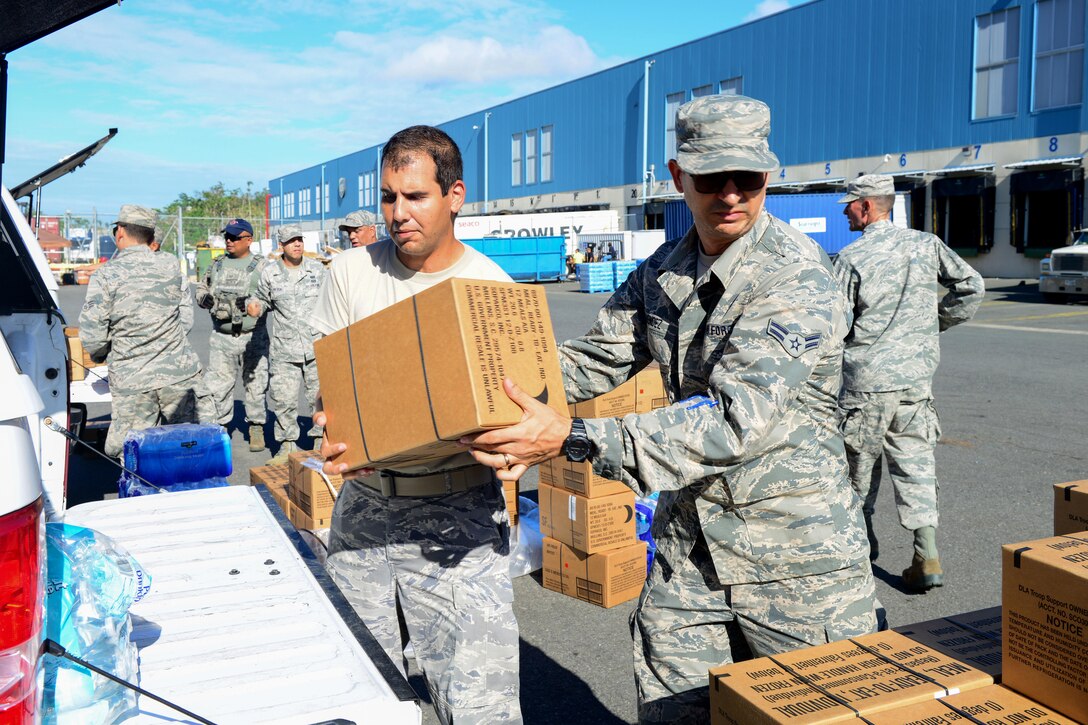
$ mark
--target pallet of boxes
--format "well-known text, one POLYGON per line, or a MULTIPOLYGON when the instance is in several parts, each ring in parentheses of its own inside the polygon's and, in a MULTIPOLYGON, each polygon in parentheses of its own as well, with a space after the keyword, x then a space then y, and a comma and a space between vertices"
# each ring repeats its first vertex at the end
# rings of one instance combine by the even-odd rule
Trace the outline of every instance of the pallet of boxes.
POLYGON ((875 725, 909 723, 1088 723, 1088 480, 1054 486, 1055 537, 1002 546, 1002 606, 942 618, 836 642, 714 668, 709 673, 711 717, 714 725, 753 724, 867 722, 875 725))
MULTIPOLYGON (((591 461, 575 463, 560 457, 540 464, 538 493, 541 531, 544 536, 543 553, 543 583, 546 588, 604 607, 611 607, 638 597, 647 574, 647 543, 637 538, 635 527, 635 493, 622 482, 607 480, 594 473, 591 461)), ((651 366, 641 371, 628 381, 609 393, 569 407, 569 415, 582 418, 611 418, 649 411, 667 404, 659 367, 651 366)))

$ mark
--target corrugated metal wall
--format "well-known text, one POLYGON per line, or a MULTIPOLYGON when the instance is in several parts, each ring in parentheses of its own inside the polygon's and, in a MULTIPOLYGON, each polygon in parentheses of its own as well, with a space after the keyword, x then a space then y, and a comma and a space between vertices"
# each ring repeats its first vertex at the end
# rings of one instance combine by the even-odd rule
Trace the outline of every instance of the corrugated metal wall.
MULTIPOLYGON (((582 190, 642 183, 642 92, 644 59, 655 60, 650 74, 649 159, 659 179, 666 178, 665 96, 683 90, 689 99, 693 88, 741 75, 744 93, 766 101, 772 108, 771 144, 785 166, 1062 134, 1088 130, 1085 106, 1031 112, 1034 0, 817 0, 799 7, 719 33, 441 124, 463 149, 469 203, 483 200, 483 127, 485 111, 489 111, 489 198, 494 199, 535 195, 582 190), (1021 9, 1018 111, 1013 117, 971 121, 975 16, 1019 5, 1021 9), (514 186, 511 182, 511 135, 548 125, 553 127, 553 181, 514 186)), ((327 216, 340 216, 357 207, 357 177, 361 170, 374 168, 378 149, 372 147, 326 163, 326 176, 345 177, 349 192, 327 216)), ((285 192, 319 182, 319 165, 284 177, 285 192)), ((269 183, 271 192, 278 193, 279 178, 269 183)))

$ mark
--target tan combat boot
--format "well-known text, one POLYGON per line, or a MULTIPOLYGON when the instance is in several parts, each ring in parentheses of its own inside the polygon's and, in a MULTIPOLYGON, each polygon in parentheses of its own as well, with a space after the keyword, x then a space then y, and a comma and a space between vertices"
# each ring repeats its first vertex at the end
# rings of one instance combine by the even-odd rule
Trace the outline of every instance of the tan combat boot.
POLYGON ((259 452, 266 449, 263 427, 262 425, 251 424, 249 428, 249 450, 252 452, 259 452))
POLYGON ((285 441, 282 442, 277 455, 265 462, 265 465, 283 465, 287 463, 289 455, 299 449, 294 441, 285 441))
POLYGON ((907 589, 918 592, 924 592, 943 585, 943 571, 940 564, 935 541, 935 527, 922 527, 914 531, 914 553, 911 566, 903 571, 902 580, 907 589))

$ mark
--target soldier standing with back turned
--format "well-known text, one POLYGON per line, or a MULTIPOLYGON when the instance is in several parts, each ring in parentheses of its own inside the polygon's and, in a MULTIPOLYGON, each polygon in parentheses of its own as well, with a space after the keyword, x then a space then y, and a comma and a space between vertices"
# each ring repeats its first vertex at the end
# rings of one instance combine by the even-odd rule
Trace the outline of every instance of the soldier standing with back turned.
POLYGON ((107 455, 120 456, 127 432, 164 424, 196 422, 201 367, 199 359, 187 340, 182 314, 187 287, 183 287, 179 265, 173 256, 156 254, 149 247, 154 238, 157 213, 146 207, 125 204, 121 207, 114 230, 117 254, 91 276, 80 318, 80 340, 94 361, 107 362, 113 403, 112 418, 105 446, 107 455))
MULTIPOLYGON (((302 231, 296 225, 284 225, 276 231, 282 251, 282 258, 267 263, 262 272, 254 294, 247 302, 247 312, 255 319, 270 310, 273 319, 270 337, 270 396, 272 409, 275 415, 275 438, 281 445, 274 461, 285 460, 287 455, 296 450, 300 431, 297 417, 300 384, 304 383, 308 402, 314 411, 319 386, 313 344, 314 334, 309 322, 309 317, 316 304, 326 270, 321 262, 305 256, 302 231)), ((315 441, 319 451, 323 427, 315 424, 308 433, 315 441)))
POLYGON ((253 236, 252 226, 245 219, 232 219, 222 231, 226 241, 226 254, 217 258, 209 267, 197 290, 196 297, 198 305, 211 311, 213 330, 211 334, 209 363, 205 382, 211 410, 203 412, 204 422, 228 426, 232 420, 235 382, 240 368, 245 392, 245 418, 249 426, 249 451, 257 452, 265 449, 263 428, 267 415, 265 400, 268 384, 268 356, 269 340, 264 316, 256 319, 247 315, 245 301, 255 290, 265 261, 261 256, 250 252, 253 236))
POLYGON ((881 457, 886 454, 901 525, 914 533, 914 553, 910 567, 902 572, 905 586, 919 592, 944 584, 935 538, 938 521, 938 484, 935 472, 934 450, 940 436, 939 420, 933 405, 932 380, 940 358, 938 333, 972 318, 984 298, 983 278, 935 235, 894 226, 890 220, 895 191, 892 176, 872 174, 859 177, 848 184, 847 194, 840 198, 851 230, 865 233, 836 256, 835 270, 855 320, 845 343, 841 405, 844 412, 843 429, 853 487, 862 499, 873 560, 879 551, 871 520, 881 479, 881 457), (939 300, 937 284, 949 291, 939 300))

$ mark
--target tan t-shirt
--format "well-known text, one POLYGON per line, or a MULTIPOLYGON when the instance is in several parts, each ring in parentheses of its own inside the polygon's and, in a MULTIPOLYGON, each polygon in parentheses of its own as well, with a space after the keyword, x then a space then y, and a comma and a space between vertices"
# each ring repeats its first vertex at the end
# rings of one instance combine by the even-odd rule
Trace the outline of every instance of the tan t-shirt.
MULTIPOLYGON (((388 238, 370 245, 346 250, 335 257, 330 264, 310 320, 312 328, 323 337, 448 279, 456 278, 508 282, 512 281, 506 272, 487 256, 467 246, 461 258, 445 271, 431 273, 416 272, 403 265, 397 257, 395 244, 388 238)), ((472 465, 476 462, 469 454, 465 453, 445 459, 431 461, 418 465, 400 465, 397 470, 409 473, 427 473, 472 465)))

